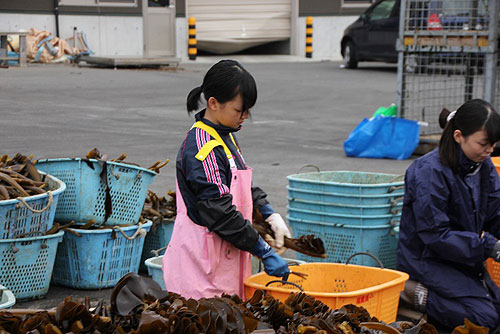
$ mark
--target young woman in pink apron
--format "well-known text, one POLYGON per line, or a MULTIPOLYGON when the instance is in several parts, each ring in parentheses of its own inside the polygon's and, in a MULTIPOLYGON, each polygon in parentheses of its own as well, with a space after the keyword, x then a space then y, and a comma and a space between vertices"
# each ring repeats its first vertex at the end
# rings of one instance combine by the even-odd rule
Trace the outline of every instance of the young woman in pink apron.
POLYGON ((287 279, 290 272, 286 263, 259 235, 251 224, 253 208, 258 209, 270 224, 276 237, 271 243, 278 248, 283 247, 284 236, 291 237, 289 230, 280 215, 274 212, 266 198, 266 194, 258 187, 252 187, 252 169, 246 166, 233 133, 239 130, 249 115, 249 109, 256 103, 257 93, 254 78, 237 61, 223 60, 214 65, 205 75, 202 85, 193 89, 187 97, 187 112, 196 111, 202 93, 208 105, 195 115, 196 122, 189 131, 179 150, 176 163, 177 189, 177 214, 171 239, 163 258, 163 273, 167 291, 178 293, 187 298, 197 298, 218 296, 224 293, 244 296, 243 280, 251 274, 250 253, 261 259, 267 274, 287 279))

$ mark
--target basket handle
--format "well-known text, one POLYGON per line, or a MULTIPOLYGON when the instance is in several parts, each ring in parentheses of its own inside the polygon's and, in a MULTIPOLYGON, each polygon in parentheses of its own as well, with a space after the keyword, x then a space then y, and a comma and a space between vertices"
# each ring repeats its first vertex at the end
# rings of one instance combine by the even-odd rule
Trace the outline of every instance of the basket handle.
POLYGON ((390 202, 391 206, 395 206, 397 205, 404 200, 404 196, 399 196, 401 197, 396 197, 390 200, 390 202))
POLYGON ((113 230, 114 229, 116 228, 127 240, 134 240, 137 236, 141 237, 146 235, 147 233, 147 231, 146 230, 142 228, 142 223, 139 222, 138 225, 139 227, 133 235, 129 237, 123 230, 120 226, 113 226, 113 230))
POLYGON ((302 264, 296 261, 287 261, 288 266, 298 266, 302 264))
POLYGON ((400 174, 402 175, 398 175, 391 179, 388 183, 392 183, 399 179, 399 178, 403 178, 404 180, 404 174, 400 174))
POLYGON ((31 232, 22 233, 17 235, 12 239, 24 238, 28 236, 37 235, 45 235, 45 233, 41 231, 29 231, 31 232))
POLYGON ((354 256, 361 255, 365 255, 369 256, 375 260, 379 265, 382 268, 380 269, 384 269, 384 265, 382 263, 376 256, 368 252, 359 252, 355 253, 348 258, 345 263, 346 265, 350 263, 349 262, 354 256))
POLYGON ((401 220, 394 220, 390 219, 389 224, 391 227, 395 227, 395 226, 399 225, 400 221, 401 220))
POLYGON ((401 186, 390 186, 388 190, 388 193, 391 193, 396 190, 400 189, 404 189, 404 185, 399 185, 401 186))
POLYGON ((111 174, 112 175, 118 180, 120 177, 120 173, 114 173, 114 167, 113 165, 109 165, 109 171, 111 174))
POLYGON ((21 203, 28 209, 34 213, 42 213, 45 211, 52 205, 53 201, 53 196, 52 191, 47 191, 48 195, 48 200, 47 205, 43 208, 39 210, 33 208, 27 203, 23 197, 18 197, 17 200, 19 200, 18 206, 19 208, 21 203))
POLYGON ((400 208, 391 208, 390 212, 392 215, 396 215, 400 213, 403 210, 400 208))
MULTIPOLYGON (((14 239, 19 238, 23 238, 26 236, 39 234, 44 235, 44 233, 40 231, 32 231, 30 232, 29 232, 15 236, 14 239)), ((16 241, 15 241, 11 243, 12 252, 16 254, 19 250, 19 248, 15 247, 15 245, 16 241)), ((40 244, 41 249, 45 249, 49 247, 47 244, 47 239, 45 239, 41 245, 40 244)))
POLYGON ((163 247, 159 249, 155 250, 151 250, 151 253, 157 257, 158 257, 160 252, 167 249, 168 246, 164 246, 166 247, 163 247))
POLYGON ((320 172, 319 166, 318 168, 316 165, 310 164, 306 164, 299 168, 298 173, 300 173, 303 168, 310 167, 314 168, 318 171, 316 172, 320 172))
POLYGON ((303 288, 299 285, 295 283, 283 280, 274 280, 267 282, 265 286, 268 287, 270 284, 275 283, 288 284, 296 287, 302 292, 304 292, 303 288))

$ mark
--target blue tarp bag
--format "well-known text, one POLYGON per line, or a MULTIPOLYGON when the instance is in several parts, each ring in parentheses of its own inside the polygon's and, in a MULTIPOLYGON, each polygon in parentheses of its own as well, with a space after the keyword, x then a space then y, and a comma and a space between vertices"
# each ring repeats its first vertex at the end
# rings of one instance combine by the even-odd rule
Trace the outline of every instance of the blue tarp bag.
POLYGON ((420 126, 416 121, 408 120, 395 117, 387 117, 379 115, 370 119, 365 118, 350 134, 344 144, 344 150, 346 155, 351 157, 378 158, 406 159, 409 158, 417 146, 419 141, 420 126))

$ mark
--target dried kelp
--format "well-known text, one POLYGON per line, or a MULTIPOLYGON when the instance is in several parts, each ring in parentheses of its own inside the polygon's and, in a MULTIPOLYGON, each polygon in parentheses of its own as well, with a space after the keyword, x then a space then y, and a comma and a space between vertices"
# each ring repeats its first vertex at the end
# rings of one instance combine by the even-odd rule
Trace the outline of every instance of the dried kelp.
MULTIPOLYGON (((327 256, 324 246, 323 241, 319 238, 313 235, 303 235, 296 239, 292 238, 284 237, 284 246, 295 251, 306 255, 315 257, 326 258, 327 256)), ((258 210, 254 210, 252 220, 253 226, 259 233, 264 239, 267 234, 274 238, 274 232, 269 224, 263 218, 262 214, 258 210)))
POLYGON ((141 218, 150 220, 153 222, 152 229, 153 233, 159 225, 163 223, 165 224, 172 223, 176 215, 176 193, 173 191, 168 191, 167 196, 169 197, 168 199, 164 196, 160 197, 152 191, 148 191, 148 192, 143 209, 142 208, 141 218))
POLYGON ((14 157, 10 158, 6 153, 0 157, 0 200, 5 200, 14 199, 20 197, 26 197, 46 193, 47 185, 43 177, 35 167, 36 161, 32 161, 33 157, 32 156, 28 157, 18 153, 14 157))
MULTIPOLYGON (((241 334, 252 333, 255 329, 272 328, 279 334, 396 334, 404 333, 419 334, 438 334, 433 326, 422 321, 417 325, 407 322, 401 322, 387 325, 370 316, 366 309, 352 305, 346 305, 334 311, 320 301, 303 293, 291 293, 284 303, 276 299, 262 290, 256 290, 252 298, 244 302, 237 296, 223 295, 219 297, 195 299, 186 299, 178 294, 162 290, 156 282, 150 279, 130 272, 122 278, 113 289, 109 307, 101 300, 92 308, 88 298, 82 301, 75 301, 68 297, 58 305, 55 313, 44 312, 35 312, 24 315, 18 315, 0 310, 0 334, 61 334, 65 333, 84 334, 155 334, 159 333, 172 334, 196 334, 200 333, 215 334, 241 334)), ((470 331, 466 333, 477 333, 470 331)))
MULTIPOLYGON (((106 154, 101 154, 101 152, 96 148, 92 148, 86 155, 85 160, 93 159, 101 161, 105 161, 108 160, 108 157, 106 154)), ((155 172, 155 173, 159 173, 161 168, 162 168, 168 164, 170 160, 168 159, 163 162, 160 160, 154 163, 154 164, 147 168, 148 169, 155 172)), ((127 159, 127 155, 126 153, 122 153, 118 158, 110 159, 109 160, 111 162, 117 162, 131 165, 135 166, 139 166, 138 164, 129 162, 125 162, 126 157, 127 159)))

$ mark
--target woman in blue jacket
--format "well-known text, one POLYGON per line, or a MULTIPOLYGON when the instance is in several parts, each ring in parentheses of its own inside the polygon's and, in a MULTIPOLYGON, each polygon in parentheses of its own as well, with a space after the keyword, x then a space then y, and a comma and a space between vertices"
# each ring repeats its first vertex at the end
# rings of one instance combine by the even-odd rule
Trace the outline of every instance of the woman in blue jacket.
POLYGON ((483 264, 489 256, 500 262, 500 179, 490 158, 495 145, 500 139, 500 117, 490 104, 480 99, 465 102, 455 113, 443 110, 440 116, 440 123, 444 129, 437 149, 414 161, 405 173, 405 194, 400 225, 400 237, 398 247, 398 269, 409 273, 410 277, 401 296, 403 301, 409 302, 415 309, 427 313, 430 322, 448 328, 453 328, 464 323, 464 317, 479 325, 494 328, 500 325, 500 290, 490 278, 483 264))

